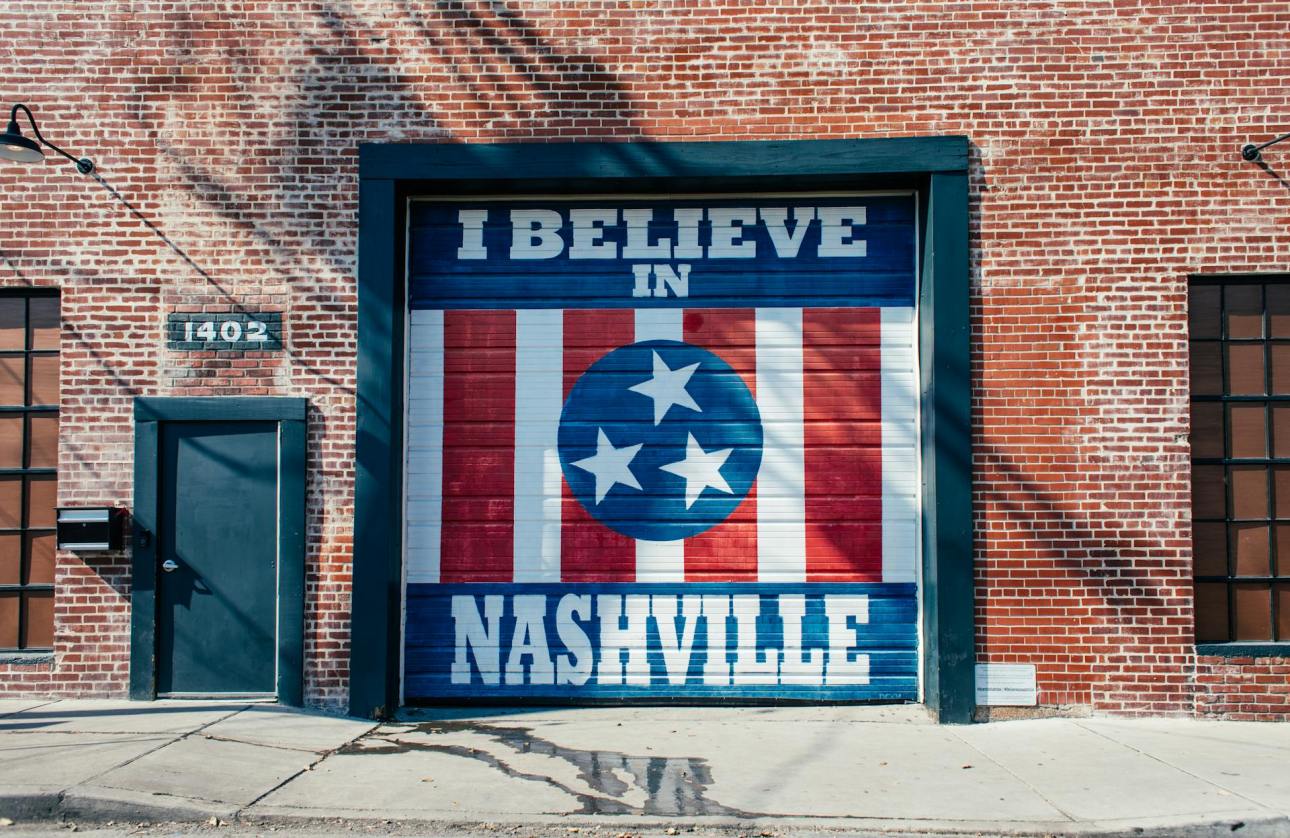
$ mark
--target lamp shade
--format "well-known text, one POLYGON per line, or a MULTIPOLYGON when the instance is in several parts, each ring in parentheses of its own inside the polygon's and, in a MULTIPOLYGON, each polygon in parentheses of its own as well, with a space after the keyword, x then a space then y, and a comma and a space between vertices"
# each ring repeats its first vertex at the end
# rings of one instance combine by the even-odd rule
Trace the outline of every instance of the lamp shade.
POLYGON ((5 132, 0 135, 0 159, 26 163, 33 163, 42 161, 44 157, 43 152, 37 142, 23 136, 16 120, 11 120, 5 132))

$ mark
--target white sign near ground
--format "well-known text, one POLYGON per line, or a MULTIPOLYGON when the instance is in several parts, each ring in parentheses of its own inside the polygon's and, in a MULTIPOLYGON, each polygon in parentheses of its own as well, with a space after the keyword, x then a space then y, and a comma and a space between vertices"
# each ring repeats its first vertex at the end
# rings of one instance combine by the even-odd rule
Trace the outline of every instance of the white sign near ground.
POLYGON ((975 685, 976 703, 980 706, 1035 706, 1037 702, 1036 674, 1035 665, 990 664, 977 664, 975 668, 975 685))

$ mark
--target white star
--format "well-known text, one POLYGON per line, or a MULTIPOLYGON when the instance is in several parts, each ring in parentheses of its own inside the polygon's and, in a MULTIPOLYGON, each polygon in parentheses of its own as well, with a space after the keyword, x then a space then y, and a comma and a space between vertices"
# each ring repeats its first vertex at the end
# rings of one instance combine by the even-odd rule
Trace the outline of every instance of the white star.
POLYGON ((663 465, 659 469, 684 477, 686 481, 686 505, 687 511, 695 503, 706 488, 710 487, 722 492, 734 494, 720 470, 734 449, 730 448, 711 452, 705 452, 691 433, 688 437, 685 460, 663 465))
POLYGON ((639 392, 653 399, 654 411, 654 424, 658 426, 672 405, 679 405, 698 412, 703 412, 686 390, 687 383, 700 364, 696 363, 676 370, 671 370, 655 351, 653 357, 653 373, 650 379, 630 387, 631 391, 639 392))
POLYGON ((644 444, 639 444, 615 448, 608 439, 603 429, 598 428, 597 450, 594 456, 573 462, 572 465, 589 472, 595 476, 595 503, 599 504, 615 484, 622 484, 640 490, 641 486, 628 466, 644 444))

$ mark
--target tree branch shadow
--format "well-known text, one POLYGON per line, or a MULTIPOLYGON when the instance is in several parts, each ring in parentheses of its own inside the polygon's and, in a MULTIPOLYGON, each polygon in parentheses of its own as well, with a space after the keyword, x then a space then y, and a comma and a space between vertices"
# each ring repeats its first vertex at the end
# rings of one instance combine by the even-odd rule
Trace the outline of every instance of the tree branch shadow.
MULTIPOLYGON (((1007 524, 1006 539, 1028 543, 1010 548, 1015 553, 1025 552, 1022 580, 1010 581, 1006 572, 984 565, 977 573, 977 648, 990 653, 992 641, 1042 647, 1028 656, 1040 665, 1041 686, 1047 664, 1068 681, 1054 691, 1069 695, 1086 691, 1093 702, 1138 680, 1182 702, 1186 699, 1186 684, 1164 684, 1164 673, 1177 668, 1162 661, 1172 655, 1189 656, 1190 627, 1168 622, 1181 614, 1192 596, 1190 576, 1173 557, 1154 554, 1175 549, 1158 542, 1164 531, 1153 530, 1143 512, 1140 523, 1121 520, 1109 511, 1104 518, 1081 503, 1064 500, 1057 491, 1027 473, 1004 449, 981 445, 976 454, 979 480, 1002 485, 979 491, 977 521, 980 529, 983 503, 992 507, 1007 524), (1030 590, 1051 589, 1051 596, 1026 605, 1008 605, 1009 609, 1037 608, 1046 612, 1038 627, 1032 623, 1022 635, 982 611, 990 597, 999 597, 998 587, 1024 583, 1030 590), (1063 661, 1050 659, 1055 648, 1063 658, 1097 657, 1096 665, 1083 675, 1065 671, 1063 661), (1160 661, 1160 671, 1145 671, 1149 663, 1160 661), (1054 611, 1063 607, 1073 612, 1062 617, 1054 611), (1049 619, 1048 630, 1042 631, 1042 620, 1049 619)), ((978 546, 977 555, 988 554, 988 540, 978 546)), ((1137 694, 1132 701, 1157 700, 1137 694)))
MULTIPOLYGON (((301 328, 289 332, 282 351, 301 389, 317 388, 309 414, 311 451, 343 451, 352 444, 353 364, 355 299, 357 147, 361 142, 491 140, 624 142, 646 138, 650 128, 633 100, 631 82, 576 45, 564 50, 531 19, 497 0, 439 0, 421 9, 402 1, 376 11, 339 2, 306 6, 292 24, 287 53, 262 51, 241 39, 237 7, 184 7, 145 38, 128 38, 114 57, 115 87, 124 87, 125 134, 133 139, 117 172, 104 160, 94 180, 179 261, 175 282, 192 298, 202 291, 179 278, 188 270, 234 311, 249 313, 244 299, 262 292, 260 279, 219 270, 221 249, 243 248, 246 264, 282 277, 301 328), (469 104, 458 111, 441 95, 424 102, 396 53, 377 46, 396 33, 430 48, 433 74, 468 94, 469 104), (196 208, 174 217, 150 209, 153 196, 174 185, 196 208), (204 230, 182 236, 188 222, 214 230, 216 222, 229 224, 230 241, 208 244, 204 230), (304 319, 317 311, 340 325, 316 326, 304 319), (131 166, 146 159, 141 175, 131 166)), ((346 507, 353 495, 339 476, 352 465, 343 453, 323 470, 321 452, 309 464, 308 612, 315 642, 335 640, 337 631, 323 618, 346 607, 334 590, 347 584, 342 563, 346 507)), ((86 358, 76 370, 103 377, 102 387, 123 399, 172 387, 166 368, 147 368, 137 380, 121 374, 94 336, 70 321, 63 333, 86 358)), ((334 700, 345 679, 343 652, 309 650, 312 700, 334 700)), ((77 283, 111 285, 113 265, 97 261, 85 267, 50 257, 49 269, 62 272, 69 295, 77 283)), ((161 318, 176 292, 164 280, 161 254, 149 264, 149 303, 161 318)), ((636 173, 656 175, 665 152, 646 144, 622 149, 621 158, 636 173)), ((87 448, 68 455, 103 485, 130 480, 93 457, 87 448)), ((102 575, 123 597, 129 594, 129 568, 113 566, 102 575)), ((0 254, 24 284, 37 284, 9 254, 0 254)))

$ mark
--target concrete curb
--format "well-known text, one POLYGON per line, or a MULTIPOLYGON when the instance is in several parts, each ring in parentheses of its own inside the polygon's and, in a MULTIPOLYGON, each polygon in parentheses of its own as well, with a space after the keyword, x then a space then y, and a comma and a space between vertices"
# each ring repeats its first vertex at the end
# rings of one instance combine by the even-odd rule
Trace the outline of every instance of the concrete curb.
POLYGON ((629 815, 426 818, 374 812, 322 812, 279 808, 256 810, 208 801, 200 801, 96 787, 56 792, 0 795, 0 814, 19 823, 71 820, 83 823, 132 822, 204 824, 214 817, 226 824, 304 829, 371 828, 376 823, 390 833, 426 831, 435 833, 489 835, 516 828, 539 832, 547 830, 565 832, 570 828, 648 831, 662 833, 671 828, 683 833, 695 830, 746 835, 750 829, 791 834, 800 838, 844 833, 855 836, 896 834, 930 836, 994 835, 1024 838, 1031 836, 1080 836, 1084 838, 1214 838, 1237 835, 1249 838, 1284 838, 1290 834, 1290 816, 1220 817, 1205 821, 1157 818, 1110 822, 1031 822, 902 820, 857 818, 809 818, 777 817, 742 819, 727 817, 667 817, 629 815))
POLYGON ((771 818, 685 817, 672 819, 647 816, 547 816, 512 819, 502 818, 468 819, 390 818, 381 815, 328 817, 315 814, 287 814, 277 811, 270 813, 240 813, 238 823, 265 826, 289 824, 296 827, 346 826, 356 829, 371 829, 375 823, 389 829, 490 835, 518 828, 538 835, 545 831, 564 833, 571 828, 662 833, 671 828, 682 834, 698 830, 744 836, 761 832, 805 838, 812 836, 876 836, 899 835, 922 836, 1009 836, 1013 838, 1076 836, 1087 838, 1203 838, 1238 835, 1259 838, 1285 838, 1290 835, 1290 817, 1281 816, 1192 822, 1158 819, 1109 823, 1091 822, 1058 822, 924 821, 854 818, 771 818))
POLYGON ((61 792, 40 792, 21 794, 12 794, 0 793, 0 815, 16 821, 31 820, 45 820, 58 818, 61 807, 61 792))
POLYGON ((199 823, 214 817, 230 822, 238 816, 239 807, 231 804, 99 787, 77 787, 64 792, 59 814, 66 819, 90 821, 169 821, 199 823))

